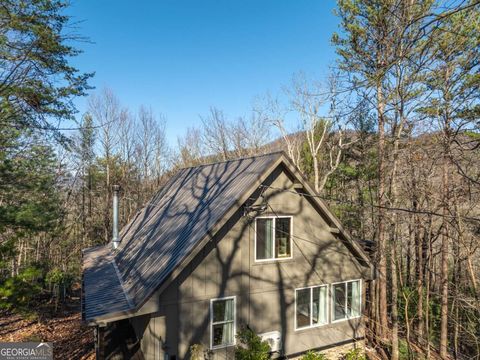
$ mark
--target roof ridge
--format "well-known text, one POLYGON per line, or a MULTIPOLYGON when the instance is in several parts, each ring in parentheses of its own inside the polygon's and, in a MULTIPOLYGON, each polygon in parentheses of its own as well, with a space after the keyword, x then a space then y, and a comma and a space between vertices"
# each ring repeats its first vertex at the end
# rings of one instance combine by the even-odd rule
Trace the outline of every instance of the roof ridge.
POLYGON ((286 153, 282 150, 278 150, 273 152, 261 154, 253 155, 242 157, 231 159, 220 161, 213 161, 208 163, 196 165, 194 166, 182 167, 178 169, 179 171, 188 169, 199 168, 219 164, 232 162, 250 159, 257 158, 274 155, 277 154, 284 154, 286 153))

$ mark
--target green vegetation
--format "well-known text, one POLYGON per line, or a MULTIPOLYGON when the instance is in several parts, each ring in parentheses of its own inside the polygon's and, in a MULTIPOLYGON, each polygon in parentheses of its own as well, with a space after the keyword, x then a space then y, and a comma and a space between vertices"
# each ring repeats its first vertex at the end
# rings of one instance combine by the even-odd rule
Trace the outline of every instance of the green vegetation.
MULTIPOLYGON (((59 243, 59 234, 65 231, 62 222, 64 218, 64 202, 59 185, 59 161, 55 144, 68 148, 70 141, 54 125, 73 118, 76 111, 71 101, 74 97, 84 95, 88 87, 87 81, 92 74, 82 74, 70 64, 70 59, 80 53, 72 44, 77 37, 69 29, 69 35, 65 35, 65 28, 69 23, 69 17, 63 14, 68 2, 58 0, 3 1, 0 12, 0 120, 0 306, 12 310, 25 311, 32 307, 34 300, 45 288, 45 275, 55 266, 60 264, 51 261, 51 244, 59 243)), ((51 275, 47 280, 58 289, 58 276, 51 275)), ((65 277, 79 276, 77 271, 65 277)))
POLYGON ((50 134, 62 141, 66 139, 48 119, 63 120, 72 119, 76 111, 71 101, 74 97, 84 95, 89 88, 87 81, 93 74, 83 74, 70 64, 71 58, 76 56, 81 52, 73 46, 74 41, 82 39, 68 28, 71 19, 64 12, 69 3, 62 0, 23 0, 19 1, 3 1, 0 10, 0 59, 2 64, 0 96, 0 112, 2 128, 12 129, 51 130, 50 134))
POLYGON ((194 344, 190 346, 190 360, 203 360, 207 358, 208 358, 208 350, 206 350, 202 344, 194 344))
POLYGON ((235 360, 266 360, 271 358, 270 353, 271 350, 268 342, 262 340, 254 331, 247 327, 242 327, 237 333, 236 337, 238 345, 235 348, 235 360))
POLYGON ((36 267, 30 266, 25 268, 16 275, 4 279, 2 283, 0 283, 0 308, 11 310, 16 310, 22 313, 27 314, 32 311, 32 303, 37 295, 40 294, 42 287, 42 270, 36 267))
MULTIPOLYGON (((421 356, 413 351, 430 346, 456 358, 480 356, 480 345, 479 220, 480 80, 480 25, 479 4, 472 1, 430 1, 338 0, 337 12, 341 31, 333 36, 341 71, 326 91, 297 82, 286 107, 292 127, 287 126, 276 108, 252 112, 251 119, 228 120, 221 110, 213 108, 200 127, 188 129, 175 150, 166 145, 164 123, 143 107, 136 113, 122 105, 109 89, 90 98, 88 113, 77 119, 72 100, 87 93, 90 74, 82 74, 69 63, 80 51, 73 46, 79 38, 68 29, 67 2, 60 0, 2 1, 0 20, 0 307, 10 311, 35 312, 39 299, 59 305, 80 275, 81 249, 108 243, 111 235, 111 185, 118 184, 122 187, 121 226, 128 222, 177 168, 269 152, 272 128, 277 130, 274 146, 285 150, 355 239, 372 241, 378 278, 374 289, 368 289, 366 314, 367 341, 391 354, 393 359, 421 356), (61 132, 59 126, 80 126, 75 133, 61 132)), ((238 333, 237 359, 268 359, 270 348, 247 327, 238 333)), ((362 355, 353 350, 346 359, 363 359, 362 355)), ((310 352, 304 358, 320 359, 323 355, 310 352)), ((201 349, 192 347, 192 353, 202 357, 201 349)))
POLYGON ((352 349, 345 354, 344 356, 344 360, 366 360, 367 358, 362 349, 358 348, 354 349, 352 349))
POLYGON ((311 351, 309 351, 304 355, 302 356, 301 360, 326 360, 326 356, 320 353, 311 351))

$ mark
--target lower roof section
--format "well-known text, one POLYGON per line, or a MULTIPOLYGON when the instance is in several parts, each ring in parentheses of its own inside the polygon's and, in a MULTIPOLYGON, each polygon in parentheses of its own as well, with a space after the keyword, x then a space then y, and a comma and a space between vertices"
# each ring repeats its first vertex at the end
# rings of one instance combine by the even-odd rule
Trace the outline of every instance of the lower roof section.
POLYGON ((127 312, 134 308, 124 289, 120 280, 118 271, 116 267, 111 249, 111 244, 106 245, 83 250, 83 273, 82 296, 82 319, 88 323, 93 323, 98 319, 107 314, 127 312))

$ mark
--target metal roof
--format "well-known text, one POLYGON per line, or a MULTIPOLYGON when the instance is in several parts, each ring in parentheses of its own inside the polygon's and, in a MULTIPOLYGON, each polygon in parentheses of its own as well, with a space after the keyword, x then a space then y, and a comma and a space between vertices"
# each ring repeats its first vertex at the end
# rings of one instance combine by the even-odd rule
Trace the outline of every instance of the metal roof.
MULTIPOLYGON (((119 248, 113 250, 111 244, 84 250, 83 260, 82 314, 84 320, 91 324, 133 315, 163 283, 167 284, 169 276, 177 269, 181 269, 198 250, 201 243, 215 232, 251 195, 278 164, 282 164, 302 185, 308 194, 316 194, 300 173, 281 151, 270 154, 194 167, 179 170, 167 183, 121 231, 119 248)), ((371 267, 371 261, 362 249, 343 228, 339 221, 316 195, 313 200, 344 240, 347 246, 365 266, 371 267)))
POLYGON ((242 205, 239 200, 253 191, 252 187, 256 184, 269 168, 283 156, 282 152, 182 169, 159 191, 120 233, 120 245, 114 254, 110 245, 85 250, 83 266, 83 319, 90 323, 109 314, 133 311, 143 304, 172 272, 192 251, 199 242, 208 235, 227 212, 242 205))
POLYGON ((111 250, 111 244, 83 250, 83 275, 82 298, 82 315, 83 319, 88 321, 111 312, 117 312, 128 311, 132 307, 121 283, 118 274, 111 250))

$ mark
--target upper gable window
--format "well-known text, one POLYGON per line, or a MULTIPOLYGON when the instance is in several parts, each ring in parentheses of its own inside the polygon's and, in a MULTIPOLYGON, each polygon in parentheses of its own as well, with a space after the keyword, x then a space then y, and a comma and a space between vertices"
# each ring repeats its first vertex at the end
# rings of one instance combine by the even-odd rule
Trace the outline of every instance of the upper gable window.
POLYGON ((256 219, 255 231, 256 235, 255 239, 255 257, 256 261, 280 259, 292 258, 292 244, 291 239, 292 221, 291 217, 261 217, 256 219))

